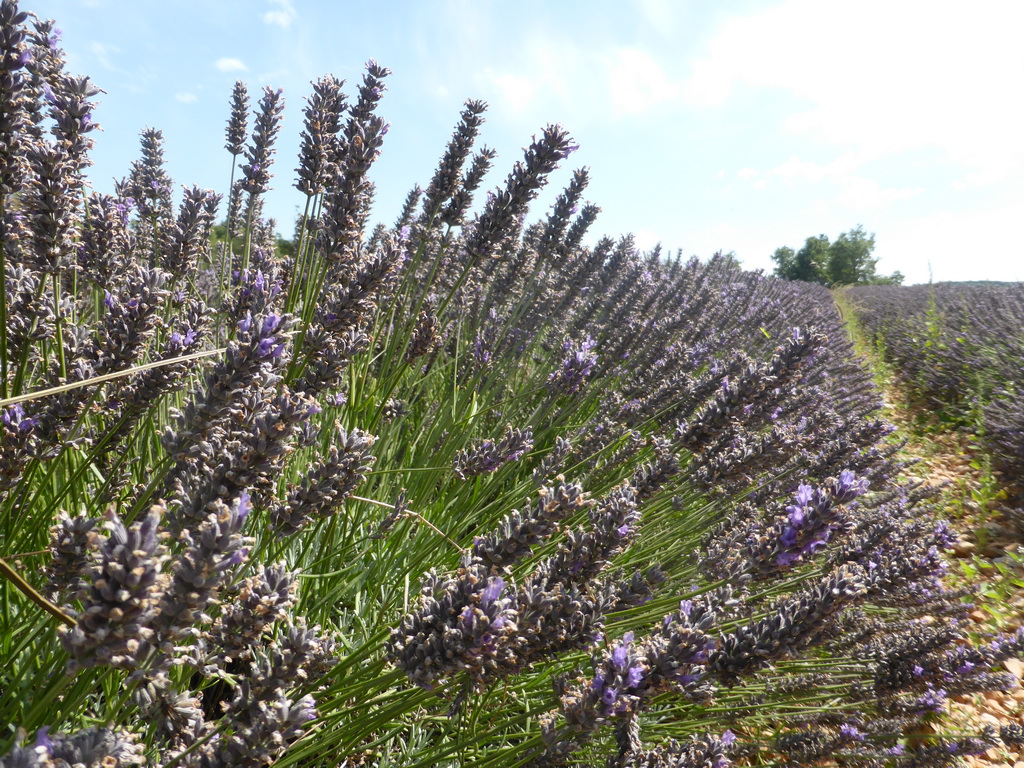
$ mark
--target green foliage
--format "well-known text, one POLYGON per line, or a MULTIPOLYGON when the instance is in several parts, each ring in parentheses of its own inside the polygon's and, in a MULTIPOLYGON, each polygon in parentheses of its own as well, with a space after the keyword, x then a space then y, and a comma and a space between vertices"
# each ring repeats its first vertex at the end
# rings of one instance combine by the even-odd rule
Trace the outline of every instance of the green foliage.
POLYGON ((771 257, 776 264, 775 275, 786 280, 795 280, 833 286, 867 284, 901 284, 905 277, 898 271, 888 276, 878 275, 876 271, 877 258, 871 258, 875 245, 874 234, 867 234, 861 224, 842 234, 832 243, 825 234, 807 238, 803 247, 798 252, 787 246, 779 247, 771 257))

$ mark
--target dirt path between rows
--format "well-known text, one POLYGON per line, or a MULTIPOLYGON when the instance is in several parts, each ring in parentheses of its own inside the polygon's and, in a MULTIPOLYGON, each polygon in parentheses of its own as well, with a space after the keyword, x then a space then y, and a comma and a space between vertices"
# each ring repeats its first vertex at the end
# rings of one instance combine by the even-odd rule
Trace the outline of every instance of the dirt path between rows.
MULTIPOLYGON (((839 298, 838 302, 859 353, 867 358, 883 395, 883 417, 897 426, 896 437, 906 441, 902 457, 917 462, 905 472, 908 480, 922 480, 926 485, 942 488, 936 502, 962 539, 955 547, 949 577, 951 586, 976 585, 979 591, 969 616, 972 626, 968 628, 975 641, 985 642, 993 633, 1012 631, 1024 625, 1024 565, 1022 559, 1024 536, 1011 522, 1000 499, 1000 487, 987 468, 984 454, 971 438, 942 425, 931 411, 911 398, 911 388, 884 364, 851 320, 851 312, 839 298)), ((953 725, 976 733, 981 727, 1024 722, 1024 660, 1009 660, 1004 667, 1018 679, 1012 690, 951 698, 949 704, 953 725)), ((995 747, 982 756, 964 758, 970 768, 1010 767, 1024 768, 1024 753, 995 747)))

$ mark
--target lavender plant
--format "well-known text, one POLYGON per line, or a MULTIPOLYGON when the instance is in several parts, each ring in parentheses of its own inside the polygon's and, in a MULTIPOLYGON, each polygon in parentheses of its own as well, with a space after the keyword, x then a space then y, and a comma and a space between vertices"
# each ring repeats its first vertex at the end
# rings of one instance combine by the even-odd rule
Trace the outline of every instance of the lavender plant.
POLYGON ((849 290, 861 324, 889 362, 896 366, 917 393, 926 402, 967 433, 978 435, 1018 506, 1023 506, 1019 478, 1024 468, 1024 411, 1021 407, 1021 395, 1024 390, 1024 292, 1019 284, 980 285, 952 283, 904 287, 860 287, 849 290))
POLYGON ((576 169, 547 216, 530 219, 530 204, 576 147, 564 127, 543 128, 491 195, 477 199, 496 154, 477 146, 487 105, 469 100, 426 192, 414 188, 393 227, 370 230, 373 164, 385 145, 384 90, 389 71, 372 61, 350 99, 334 75, 315 81, 308 103, 296 185, 307 202, 292 253, 274 248, 275 226, 261 215, 283 102, 278 90, 264 89, 247 138, 248 88, 235 84, 227 130, 226 210, 213 192, 185 189, 177 217, 156 129, 143 132, 141 157, 110 195, 84 195, 93 85, 67 75, 51 26, 0 0, 0 206, 2 342, 0 349, 0 765, 483 765, 724 766, 741 759, 792 765, 942 765, 995 741, 1018 746, 1020 733, 960 734, 940 720, 946 696, 1007 685, 997 666, 1024 649, 1020 634, 973 646, 966 639, 963 595, 942 588, 943 555, 952 538, 914 487, 904 487, 870 377, 852 352, 827 291, 744 272, 722 256, 703 262, 637 251, 630 236, 582 245, 599 209, 582 199, 589 173, 576 169), (210 244, 216 216, 227 217, 227 239, 210 244))

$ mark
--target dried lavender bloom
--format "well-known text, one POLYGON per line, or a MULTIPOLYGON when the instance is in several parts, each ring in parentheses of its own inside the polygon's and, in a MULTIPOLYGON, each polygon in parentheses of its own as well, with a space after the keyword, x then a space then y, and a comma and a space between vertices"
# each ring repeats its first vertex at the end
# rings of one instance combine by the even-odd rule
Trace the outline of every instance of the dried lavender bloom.
POLYGON ((466 562, 452 577, 443 578, 431 571, 424 576, 417 611, 405 616, 399 626, 394 629, 386 645, 386 652, 391 663, 403 670, 414 684, 429 690, 442 678, 464 671, 478 688, 485 688, 499 670, 516 668, 517 660, 514 648, 508 642, 517 632, 513 598, 506 596, 507 583, 504 578, 491 574, 488 568, 466 562))
POLYGON ((571 183, 555 201, 538 242, 537 249, 541 256, 548 256, 555 253, 563 238, 569 225, 569 219, 577 210, 577 205, 589 181, 589 173, 587 168, 575 170, 571 183))
MULTIPOLYGON (((238 232, 238 228, 241 223, 242 215, 242 204, 244 189, 244 181, 238 180, 232 184, 228 199, 227 224, 229 236, 233 237, 238 232)), ((255 219, 259 214, 259 208, 257 206, 253 208, 255 219)), ((241 265, 234 263, 231 268, 237 268, 241 265)))
POLYGON ((593 504, 586 496, 579 485, 560 483, 553 488, 543 487, 538 493, 538 499, 530 509, 522 512, 515 510, 504 518, 496 531, 486 536, 475 538, 472 550, 473 562, 495 568, 509 567, 531 553, 533 548, 544 541, 556 531, 559 523, 579 511, 593 504))
MULTIPOLYGON (((47 98, 50 104, 49 116, 55 121, 51 131, 60 146, 69 155, 79 172, 91 164, 86 153, 92 148, 93 141, 86 135, 100 126, 92 120, 92 111, 96 105, 88 99, 102 92, 85 77, 71 77, 62 74, 47 98)), ((82 185, 79 177, 74 179, 76 189, 82 185)))
POLYGON ((867 491, 866 478, 857 478, 850 470, 845 470, 838 477, 816 489, 804 483, 799 486, 790 505, 785 508, 786 517, 778 520, 743 556, 749 562, 745 569, 757 578, 763 578, 802 562, 826 546, 833 533, 847 531, 852 526, 842 507, 867 491))
POLYGON ((305 118, 300 147, 300 162, 296 187, 308 197, 321 194, 332 179, 336 170, 332 162, 337 153, 337 135, 341 128, 341 116, 346 107, 345 97, 341 89, 344 82, 328 74, 313 83, 314 92, 308 99, 304 112, 305 118))
POLYGON ((842 737, 821 729, 808 729, 797 731, 791 731, 776 738, 773 745, 774 749, 786 756, 788 763, 798 765, 807 765, 816 763, 834 754, 843 746, 846 739, 842 737))
POLYGON ((371 451, 376 437, 358 429, 347 432, 336 422, 334 434, 327 457, 314 465, 300 485, 289 488, 286 502, 277 505, 270 515, 270 524, 282 535, 292 535, 314 520, 327 518, 336 513, 341 504, 365 478, 374 461, 371 451))
POLYGON ((24 157, 28 116, 25 107, 25 74, 22 70, 31 57, 23 25, 29 15, 25 12, 19 11, 16 0, 4 0, 0 5, 0 199, 20 191, 23 187, 25 174, 24 157))
POLYGON ((159 542, 159 525, 164 509, 154 505, 143 517, 126 529, 117 515, 111 512, 105 527, 109 533, 100 546, 98 562, 88 569, 89 585, 82 598, 83 608, 74 627, 60 630, 62 643, 69 655, 68 673, 73 675, 78 668, 105 665, 117 667, 132 666, 137 662, 134 657, 139 648, 152 637, 151 620, 155 615, 162 585, 160 575, 166 557, 159 542))
POLYGON ((696 414, 690 422, 682 422, 677 429, 676 438, 680 445, 691 451, 701 451, 728 432, 727 425, 735 419, 742 423, 754 423, 763 418, 772 394, 783 387, 796 376, 811 355, 824 344, 825 338, 820 334, 797 329, 786 343, 778 348, 769 362, 758 365, 750 365, 734 380, 724 379, 713 400, 696 414))
POLYGON ((707 733, 703 737, 693 736, 688 742, 679 742, 674 740, 663 746, 629 755, 622 764, 622 768, 727 768, 732 764, 728 757, 736 737, 730 731, 726 731, 719 739, 707 733))
POLYGON ((374 112, 386 89, 384 79, 392 74, 391 70, 378 64, 375 60, 371 59, 365 63, 366 72, 358 89, 358 98, 356 104, 350 109, 350 118, 345 128, 345 144, 339 149, 343 153, 351 147, 353 139, 358 131, 358 126, 374 112))
POLYGON ((632 540, 640 516, 637 506, 635 492, 627 483, 615 488, 591 507, 589 513, 592 529, 587 531, 570 530, 555 554, 540 563, 527 584, 544 592, 559 584, 565 586, 586 584, 605 568, 614 557, 626 549, 632 540))
POLYGON ((71 517, 63 510, 59 515, 57 521, 50 529, 50 545, 51 559, 46 566, 46 595, 54 602, 65 602, 85 589, 87 585, 85 578, 88 566, 99 545, 99 538, 94 529, 101 520, 84 517, 71 517))
POLYGON ((235 157, 243 153, 247 130, 249 99, 247 87, 243 81, 237 80, 233 87, 231 113, 227 124, 225 148, 235 157))
POLYGON ((175 690, 165 670, 133 673, 129 678, 129 683, 132 687, 131 700, 138 708, 140 714, 145 721, 154 724, 157 729, 157 738, 164 748, 162 758, 167 760, 182 752, 209 734, 212 729, 204 714, 202 695, 175 690))
POLYGON ((215 192, 194 187, 185 189, 177 221, 163 233, 166 244, 161 255, 161 266, 176 278, 195 275, 200 258, 208 253, 211 232, 220 198, 215 192))
POLYGON ((26 157, 31 176, 30 181, 24 190, 24 217, 28 235, 28 248, 22 251, 24 264, 47 274, 59 274, 71 264, 76 247, 79 214, 78 207, 79 201, 75 163, 63 148, 41 141, 32 143, 27 147, 26 157))
POLYGON ((380 520, 374 533, 371 538, 378 539, 385 538, 386 534, 393 528, 396 523, 409 517, 409 508, 408 499, 404 487, 399 492, 391 510, 385 517, 380 520))
POLYGON ((560 367, 548 377, 548 386, 551 392, 572 395, 580 391, 592 374, 597 363, 597 356, 593 351, 597 343, 588 334, 583 341, 577 343, 567 338, 563 344, 565 356, 560 367))
POLYGON ((140 265, 134 265, 124 274, 115 291, 106 291, 103 303, 105 311, 102 322, 89 349, 85 350, 85 355, 98 375, 130 367, 137 362, 161 321, 157 313, 168 294, 167 282, 168 274, 158 269, 147 269, 140 265))
POLYGON ((254 696, 250 679, 242 679, 236 689, 236 693, 224 718, 228 735, 204 745, 190 763, 198 768, 260 768, 272 763, 287 746, 301 736, 307 724, 317 717, 314 698, 309 695, 293 700, 279 689, 267 691, 265 696, 254 696))
POLYGON ((339 166, 338 177, 325 196, 324 210, 318 234, 318 246, 328 259, 342 265, 347 265, 353 261, 355 244, 359 241, 368 207, 368 198, 371 193, 371 184, 365 177, 378 156, 389 126, 382 118, 376 115, 367 115, 364 122, 353 125, 355 111, 349 122, 351 128, 346 133, 347 144, 342 154, 343 164, 339 166))
POLYGON ((141 134, 142 158, 133 163, 128 177, 117 186, 117 193, 120 198, 132 200, 141 217, 147 221, 165 221, 171 218, 171 203, 172 181, 164 169, 163 144, 163 136, 161 131, 146 127, 141 134))
POLYGON ((542 459, 533 472, 532 478, 535 483, 541 485, 559 473, 565 460, 572 451, 572 443, 561 436, 556 436, 554 445, 550 453, 542 459))
POLYGON ((162 438, 162 443, 169 454, 180 462, 186 459, 186 450, 199 444, 206 431, 220 424, 234 412, 234 399, 237 393, 246 391, 261 381, 266 381, 272 370, 280 365, 292 318, 270 313, 262 317, 249 315, 240 322, 237 341, 229 342, 224 358, 205 377, 204 387, 193 394, 192 402, 176 417, 177 429, 167 428, 162 438))
POLYGON ((390 423, 409 414, 409 409, 408 404, 403 400, 396 398, 388 398, 380 409, 381 418, 383 422, 390 423))
POLYGON ((517 595, 518 631, 515 638, 516 666, 500 670, 501 675, 519 672, 534 664, 550 660, 565 652, 591 648, 603 635, 607 614, 645 603, 651 598, 653 587, 665 579, 657 567, 650 569, 647 574, 635 573, 632 579, 626 580, 615 574, 583 584, 545 584, 536 578, 522 586, 517 595))
POLYGON ((288 570, 285 561, 268 567, 259 565, 254 575, 245 579, 231 594, 222 596, 223 609, 206 636, 207 645, 216 651, 224 663, 241 657, 248 652, 249 647, 260 644, 263 634, 270 626, 287 618, 295 604, 298 588, 296 575, 288 570))
MULTIPOLYGON (((157 313, 166 294, 166 273, 135 264, 122 279, 115 293, 106 292, 102 319, 91 338, 86 336, 87 328, 77 329, 77 337, 65 337, 65 353, 68 358, 67 377, 62 379, 60 369, 55 366, 50 373, 51 379, 65 383, 78 382, 133 366, 138 361, 161 320, 157 313)), ((51 396, 42 401, 36 414, 40 437, 53 446, 59 445, 68 429, 77 421, 89 398, 90 388, 80 387, 51 396)))
POLYGON ((366 347, 369 341, 363 329, 370 323, 380 301, 390 294, 406 256, 405 243, 388 237, 378 251, 360 263, 354 275, 331 286, 318 304, 317 315, 303 339, 306 356, 304 373, 295 384, 295 391, 314 394, 337 388, 352 356, 366 347))
POLYGON ((52 20, 43 20, 31 14, 33 29, 27 33, 31 46, 25 61, 25 67, 30 75, 26 84, 30 97, 25 100, 25 107, 30 119, 26 132, 34 141, 42 141, 44 135, 45 107, 52 97, 52 91, 59 86, 66 62, 65 52, 59 45, 61 33, 52 20))
POLYGON ((240 393, 235 404, 237 422, 228 425, 227 429, 212 430, 207 436, 208 445, 216 447, 211 455, 191 465, 186 463, 175 476, 171 523, 175 529, 201 521, 212 511, 217 512, 217 501, 231 500, 247 488, 262 494, 268 493, 277 477, 281 464, 294 448, 293 439, 301 426, 321 410, 314 400, 304 395, 296 395, 282 385, 278 393, 273 395, 273 385, 278 382, 275 377, 259 390, 240 393))
POLYGON ((473 477, 496 472, 502 466, 510 462, 518 461, 533 448, 532 428, 528 427, 522 431, 509 425, 504 435, 499 440, 485 439, 474 443, 470 448, 461 450, 453 461, 453 470, 457 478, 464 480, 473 477))
POLYGON ((405 355, 406 362, 410 363, 414 360, 427 354, 434 349, 438 342, 440 323, 436 315, 431 312, 420 312, 405 355))
POLYGON ((54 337, 56 330, 56 318, 52 296, 52 285, 48 285, 42 274, 22 264, 13 263, 16 256, 10 243, 19 239, 19 226, 8 226, 13 223, 13 214, 8 212, 3 233, 4 237, 11 238, 4 243, 7 259, 5 267, 7 302, 7 320, 6 337, 8 360, 24 359, 29 363, 35 363, 40 357, 40 342, 54 337))
POLYGON ((215 509, 206 519, 192 531, 183 531, 179 538, 187 547, 173 562, 170 581, 163 592, 154 626, 159 636, 167 645, 165 651, 172 652, 174 643, 184 638, 198 636, 197 622, 211 622, 211 618, 203 612, 219 590, 229 572, 245 560, 247 553, 245 546, 249 542, 240 534, 252 507, 248 494, 243 492, 231 507, 221 502, 213 505, 215 509))
POLYGON ((734 685, 746 675, 761 667, 809 645, 817 639, 827 620, 844 608, 853 600, 866 592, 863 572, 852 568, 844 568, 826 577, 825 581, 782 600, 772 614, 759 621, 740 628, 722 637, 717 648, 708 654, 707 670, 725 685, 734 685))
POLYGON ((497 154, 495 150, 483 146, 475 155, 464 177, 460 186, 456 189, 448 203, 443 208, 440 215, 440 222, 446 226, 451 227, 463 225, 466 216, 472 203, 474 194, 493 165, 493 161, 497 154))
POLYGON ((0 411, 0 490, 6 491, 16 487, 27 464, 39 450, 38 418, 27 415, 22 405, 19 403, 0 411))
POLYGON ((471 258, 483 258, 504 253, 512 244, 518 235, 522 218, 529 204, 547 182, 546 176, 554 170, 558 163, 578 148, 572 141, 569 135, 561 126, 551 125, 544 129, 540 139, 535 139, 525 152, 523 161, 517 162, 507 180, 504 188, 497 191, 490 197, 483 212, 473 224, 466 241, 466 251, 471 258))
POLYGON ((127 256, 134 251, 134 238, 129 228, 129 215, 134 205, 132 201, 120 199, 112 196, 90 193, 88 197, 87 211, 83 224, 82 234, 77 256, 77 263, 82 269, 83 275, 103 289, 110 289, 114 278, 123 272, 130 260, 127 256))
POLYGON ((999 737, 1005 744, 1016 747, 1024 746, 1024 726, 1012 723, 1000 726, 999 737))
POLYGON ((143 765, 146 761, 143 753, 144 745, 140 743, 135 735, 125 731, 93 727, 71 734, 58 733, 50 734, 49 727, 43 727, 37 733, 34 744, 30 747, 15 747, 5 756, 0 757, 0 768, 65 768, 143 765))
POLYGON ((416 184, 407 194, 406 198, 398 218, 393 228, 394 231, 399 233, 411 228, 413 217, 423 195, 423 190, 416 184))
MULTIPOLYGON (((655 437, 652 441, 656 457, 653 462, 643 464, 635 470, 631 483, 635 490, 638 501, 642 502, 648 499, 660 490, 674 477, 680 472, 681 466, 669 440, 655 437)), ((632 446, 627 445, 621 453, 615 454, 609 458, 608 463, 614 466, 621 463, 628 463, 628 455, 636 452, 632 446)))
POLYGON ((423 204, 423 213, 424 223, 431 224, 441 211, 441 207, 449 201, 459 188, 462 180, 462 169, 484 121, 483 115, 487 107, 486 101, 468 100, 461 115, 460 120, 436 169, 433 177, 425 192, 423 204))
POLYGON ((627 577, 623 574, 613 574, 605 580, 611 589, 613 600, 610 608, 610 612, 620 611, 648 603, 653 599, 655 588, 666 581, 666 576, 659 566, 653 566, 644 573, 638 570, 633 572, 632 576, 627 577))
POLYGON ((319 393, 336 389, 341 383, 350 362, 355 355, 370 347, 370 338, 362 327, 343 327, 336 331, 320 326, 312 326, 306 331, 304 348, 310 354, 304 373, 294 386, 295 390, 299 392, 319 393))
POLYGON ((242 189, 250 194, 250 199, 263 194, 268 190, 271 176, 269 170, 275 150, 273 145, 280 128, 281 115, 284 108, 284 102, 281 90, 265 87, 256 112, 256 120, 250 144, 245 150, 245 163, 241 167, 244 177, 241 181, 242 189))
POLYGON ((253 664, 253 672, 249 675, 253 692, 258 694, 264 691, 287 690, 319 683, 338 662, 336 655, 336 642, 332 637, 323 634, 319 626, 307 627, 304 620, 298 619, 281 632, 277 639, 270 643, 266 651, 258 656, 253 664))
POLYGON ((563 255, 571 253, 580 247, 583 238, 601 211, 601 207, 587 202, 570 226, 565 236, 560 250, 563 255))
POLYGON ((357 244, 361 237, 372 196, 373 186, 365 177, 378 155, 389 127, 386 121, 373 113, 385 90, 383 81, 391 72, 370 59, 367 65, 367 71, 358 90, 359 94, 356 103, 350 110, 341 140, 337 142, 333 163, 336 170, 335 178, 326 195, 317 234, 317 247, 325 257, 339 266, 347 268, 356 260, 357 244))
MULTIPOLYGON (((148 369, 135 374, 112 393, 112 398, 118 405, 109 421, 107 429, 95 439, 112 449, 120 442, 131 437, 138 422, 150 412, 150 408, 164 395, 180 389, 188 372, 199 365, 199 361, 188 361, 148 369)), ((198 300, 191 300, 182 311, 176 329, 171 331, 160 350, 152 354, 153 360, 170 360, 195 351, 201 347, 209 322, 209 314, 204 304, 198 300)))

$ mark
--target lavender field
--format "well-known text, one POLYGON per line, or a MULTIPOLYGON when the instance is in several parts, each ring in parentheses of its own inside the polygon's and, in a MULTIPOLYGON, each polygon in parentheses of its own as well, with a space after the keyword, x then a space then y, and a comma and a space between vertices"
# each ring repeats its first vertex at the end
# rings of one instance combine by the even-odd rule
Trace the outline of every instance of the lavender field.
POLYGON ((570 165, 576 142, 561 125, 543 127, 491 192, 486 175, 503 161, 481 144, 486 104, 468 100, 434 173, 384 225, 374 226, 372 166, 386 146, 387 69, 372 61, 347 84, 327 74, 305 96, 302 146, 275 147, 285 98, 274 88, 251 94, 240 81, 227 104, 223 191, 178 187, 165 171, 160 130, 143 133, 138 159, 114 190, 96 191, 83 181, 97 129, 96 83, 67 71, 52 24, 0 0, 0 325, 0 766, 602 766, 632 768, 747 765, 946 766, 991 748, 1021 749, 1020 725, 968 729, 945 718, 947 698, 1019 685, 1001 664, 1024 654, 1024 633, 979 638, 968 631, 969 593, 942 580, 955 534, 937 515, 932 490, 907 481, 893 428, 879 417, 880 397, 827 288, 763 277, 718 254, 704 261, 638 250, 629 236, 588 240, 600 210, 585 198, 589 171, 570 165), (270 184, 293 185, 302 214, 288 249, 260 208, 270 184), (549 211, 529 207, 549 182, 564 189, 549 211))
MULTIPOLYGON (((1024 288, 1018 283, 992 284, 941 283, 908 287, 866 286, 850 288, 849 296, 862 326, 886 359, 927 406, 942 413, 955 427, 978 438, 992 458, 1014 505, 1024 507, 1020 477, 1024 474, 1024 288)), ((1024 512, 1018 511, 1018 525, 1024 524, 1024 512)))

